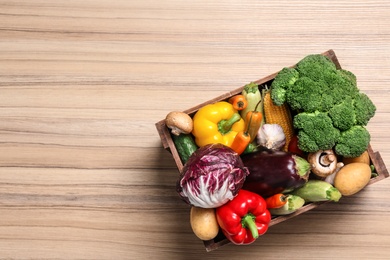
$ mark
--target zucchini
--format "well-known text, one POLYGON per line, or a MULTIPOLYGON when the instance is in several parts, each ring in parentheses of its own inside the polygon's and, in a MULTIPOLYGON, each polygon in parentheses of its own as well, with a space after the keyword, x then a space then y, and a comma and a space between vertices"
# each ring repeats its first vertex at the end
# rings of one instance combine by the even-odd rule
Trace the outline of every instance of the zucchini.
POLYGON ((329 183, 321 180, 309 180, 308 182, 301 187, 293 191, 292 194, 296 195, 302 198, 307 202, 331 201, 338 202, 342 195, 339 190, 329 183))
POLYGON ((190 157, 198 148, 191 134, 182 134, 178 135, 172 135, 172 138, 175 145, 176 149, 183 164, 187 162, 190 157))
POLYGON ((288 194, 287 197, 287 203, 283 206, 279 208, 270 208, 269 210, 272 215, 286 215, 291 214, 298 210, 299 209, 304 206, 305 202, 306 201, 302 198, 298 196, 290 194, 288 194))

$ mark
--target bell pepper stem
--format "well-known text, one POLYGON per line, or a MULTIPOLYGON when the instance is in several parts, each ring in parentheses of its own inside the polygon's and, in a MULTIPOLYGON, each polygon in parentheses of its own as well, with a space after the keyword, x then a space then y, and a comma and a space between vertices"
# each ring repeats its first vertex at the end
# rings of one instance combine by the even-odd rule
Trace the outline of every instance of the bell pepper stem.
POLYGON ((243 226, 244 227, 248 229, 251 233, 253 238, 257 239, 259 236, 257 227, 255 221, 255 216, 251 214, 247 214, 242 218, 241 222, 243 226))
POLYGON ((225 119, 218 122, 218 131, 222 134, 227 134, 231 129, 234 123, 235 123, 241 119, 241 117, 239 113, 234 113, 230 118, 225 120, 225 119))

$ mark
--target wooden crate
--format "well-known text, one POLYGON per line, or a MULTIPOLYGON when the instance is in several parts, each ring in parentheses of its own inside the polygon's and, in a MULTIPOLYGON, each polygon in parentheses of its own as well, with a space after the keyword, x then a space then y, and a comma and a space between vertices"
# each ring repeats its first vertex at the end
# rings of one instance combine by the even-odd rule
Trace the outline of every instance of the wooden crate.
MULTIPOLYGON (((169 130, 165 123, 165 119, 164 119, 156 123, 156 127, 161 139, 162 144, 164 148, 171 153, 178 169, 179 173, 183 170, 183 165, 176 149, 169 130)), ((389 174, 379 152, 374 152, 373 148, 369 144, 368 151, 371 162, 374 166, 378 175, 377 177, 371 179, 368 185, 389 177, 389 174)), ((182 111, 188 114, 192 117, 200 108, 206 105, 220 101, 226 100, 233 96, 242 92, 244 86, 241 87, 213 99, 186 110, 182 111)), ((325 202, 321 202, 309 203, 290 215, 273 217, 269 225, 270 227, 279 223, 287 220, 328 202, 325 202)), ((206 251, 211 251, 231 242, 221 233, 215 238, 208 241, 203 241, 206 249, 206 251)), ((273 79, 274 79, 278 72, 277 72, 258 80, 253 81, 260 86, 265 84, 269 86, 273 79)), ((338 69, 342 68, 333 50, 329 50, 321 54, 331 59, 338 69)), ((289 66, 294 67, 295 65, 289 66)))

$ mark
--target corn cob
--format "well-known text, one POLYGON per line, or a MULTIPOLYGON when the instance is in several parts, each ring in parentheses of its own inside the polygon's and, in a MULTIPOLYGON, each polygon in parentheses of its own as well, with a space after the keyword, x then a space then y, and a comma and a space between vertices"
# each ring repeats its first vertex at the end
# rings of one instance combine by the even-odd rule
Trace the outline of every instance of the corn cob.
POLYGON ((270 124, 279 124, 283 129, 286 139, 286 143, 283 150, 287 152, 289 143, 293 137, 294 131, 292 123, 292 118, 291 113, 288 107, 287 103, 284 103, 280 106, 275 105, 271 99, 270 90, 263 90, 264 102, 264 109, 265 123, 270 124))

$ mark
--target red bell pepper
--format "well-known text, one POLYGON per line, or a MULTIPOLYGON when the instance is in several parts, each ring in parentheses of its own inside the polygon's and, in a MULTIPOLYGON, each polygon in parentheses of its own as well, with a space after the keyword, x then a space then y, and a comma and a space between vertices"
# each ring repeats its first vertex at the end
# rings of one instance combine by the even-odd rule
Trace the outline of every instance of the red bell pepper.
POLYGON ((243 244, 249 244, 255 241, 258 236, 263 234, 267 231, 271 218, 271 214, 267 209, 265 200, 258 194, 245 190, 241 189, 235 198, 216 209, 217 220, 225 236, 233 243, 238 245, 243 244))
POLYGON ((294 135, 291 139, 288 145, 288 151, 299 156, 303 158, 305 158, 305 154, 298 146, 298 136, 296 135, 294 135))

